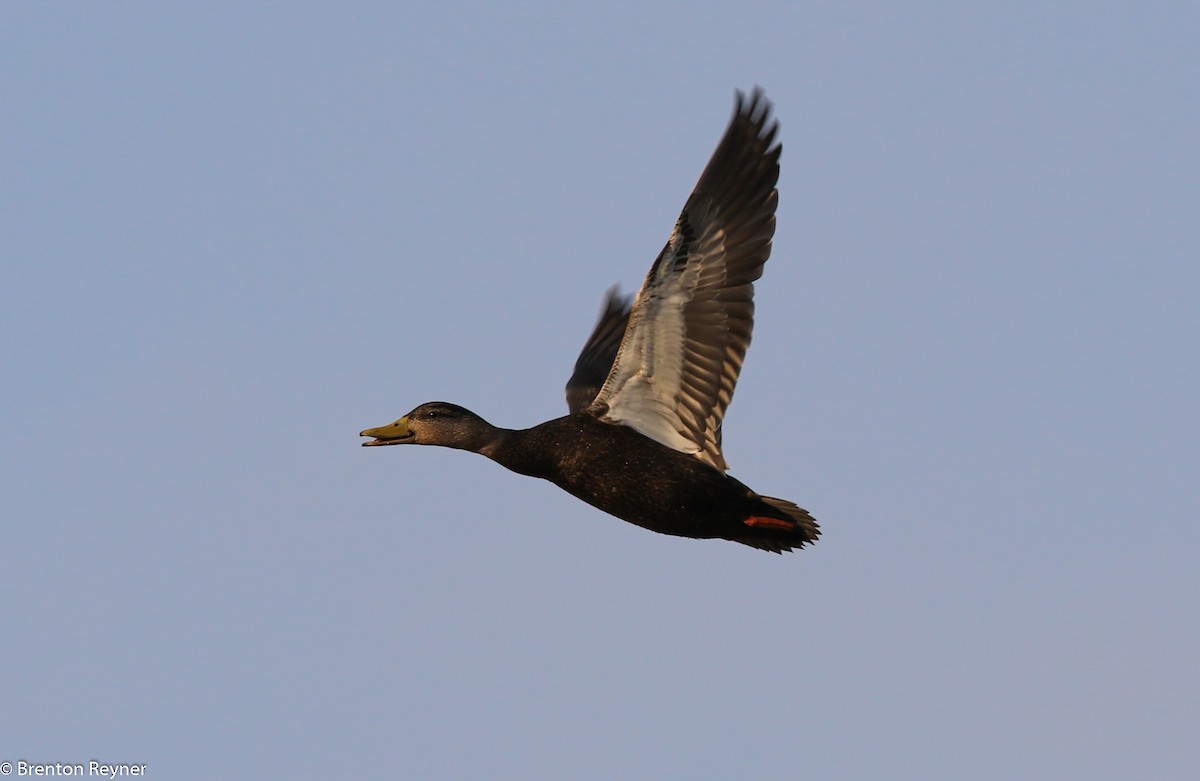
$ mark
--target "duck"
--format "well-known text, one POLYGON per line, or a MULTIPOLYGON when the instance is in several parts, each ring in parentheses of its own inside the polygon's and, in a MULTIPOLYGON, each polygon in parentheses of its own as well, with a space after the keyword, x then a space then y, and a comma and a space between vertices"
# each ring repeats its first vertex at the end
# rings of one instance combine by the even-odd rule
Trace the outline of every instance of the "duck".
POLYGON ((424 403, 391 423, 361 431, 364 447, 429 444, 481 454, 516 473, 546 480, 601 511, 654 532, 688 538, 728 540, 773 553, 788 552, 815 543, 821 532, 814 517, 790 500, 761 495, 730 475, 722 450, 722 426, 751 338, 754 312, 753 291, 772 250, 782 146, 772 104, 758 86, 748 94, 736 90, 733 117, 633 301, 610 288, 597 323, 583 347, 566 386, 568 414, 525 429, 498 428, 462 406, 440 401, 424 403))

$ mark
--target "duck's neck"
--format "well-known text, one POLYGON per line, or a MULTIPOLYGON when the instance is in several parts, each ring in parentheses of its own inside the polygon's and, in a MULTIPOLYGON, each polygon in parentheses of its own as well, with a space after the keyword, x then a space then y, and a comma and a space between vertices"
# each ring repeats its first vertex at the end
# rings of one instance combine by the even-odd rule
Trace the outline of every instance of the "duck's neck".
POLYGON ((504 451, 514 431, 494 426, 481 418, 474 416, 475 420, 468 426, 463 427, 441 441, 433 444, 479 453, 495 460, 495 453, 504 451))
POLYGON ((530 430, 518 430, 493 427, 486 443, 476 451, 508 469, 523 475, 539 477, 547 477, 549 473, 543 461, 541 450, 533 445, 528 436, 530 430))
POLYGON ((490 424, 485 437, 479 442, 477 447, 471 449, 503 465, 503 455, 511 449, 512 435, 516 433, 515 430, 492 426, 490 424))

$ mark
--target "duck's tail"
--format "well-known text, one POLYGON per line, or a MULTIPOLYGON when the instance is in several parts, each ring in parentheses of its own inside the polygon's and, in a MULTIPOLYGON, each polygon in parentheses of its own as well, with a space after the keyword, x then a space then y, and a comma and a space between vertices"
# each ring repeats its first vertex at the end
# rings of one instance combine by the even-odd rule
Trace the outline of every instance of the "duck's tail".
POLYGON ((820 534, 819 526, 811 514, 791 501, 772 497, 760 496, 763 501, 778 513, 771 516, 753 516, 744 521, 748 533, 744 536, 739 536, 736 541, 760 549, 778 553, 786 552, 815 542, 820 534))

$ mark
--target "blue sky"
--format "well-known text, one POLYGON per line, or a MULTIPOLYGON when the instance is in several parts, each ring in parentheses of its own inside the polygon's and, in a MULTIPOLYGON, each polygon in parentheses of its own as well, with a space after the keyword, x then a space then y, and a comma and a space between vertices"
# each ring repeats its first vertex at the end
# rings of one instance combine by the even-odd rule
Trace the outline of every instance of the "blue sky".
POLYGON ((3 365, 0 761, 146 763, 150 778, 547 778, 1104 779, 1197 777, 1194 728, 1200 721, 1199 501, 1200 169, 1199 12, 1193 3, 619 3, 363 5, 8 4, 0 12, 5 110, 0 222, 0 355, 3 365), (357 433, 434 398, 464 404, 498 425, 525 427, 564 413, 562 387, 609 284, 637 287, 729 119, 734 90, 757 84, 775 101, 784 146, 775 250, 759 289, 756 335, 725 428, 725 452, 736 478, 812 510, 825 532, 817 547, 779 558, 730 543, 669 538, 633 527, 471 454, 431 448, 360 449, 357 433))

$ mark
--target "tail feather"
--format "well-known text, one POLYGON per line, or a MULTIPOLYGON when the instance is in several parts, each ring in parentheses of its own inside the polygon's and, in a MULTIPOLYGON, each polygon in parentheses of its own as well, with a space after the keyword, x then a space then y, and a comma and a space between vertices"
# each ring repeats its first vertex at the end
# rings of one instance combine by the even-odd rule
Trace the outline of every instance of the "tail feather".
POLYGON ((772 497, 760 496, 762 500, 771 507, 778 511, 795 525, 790 529, 781 529, 773 526, 769 532, 752 536, 740 537, 735 541, 760 549, 778 553, 789 552, 815 542, 820 535, 819 526, 811 514, 791 501, 772 497))

